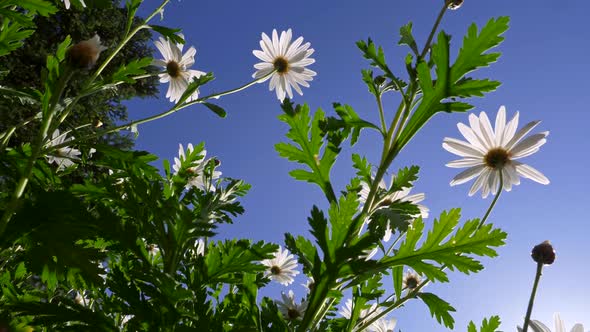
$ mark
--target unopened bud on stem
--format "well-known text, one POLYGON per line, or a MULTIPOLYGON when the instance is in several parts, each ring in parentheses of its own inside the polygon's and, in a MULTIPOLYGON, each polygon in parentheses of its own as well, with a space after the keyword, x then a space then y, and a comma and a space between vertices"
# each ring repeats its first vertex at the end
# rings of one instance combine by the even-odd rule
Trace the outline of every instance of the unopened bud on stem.
POLYGON ((448 8, 451 10, 455 10, 459 9, 462 5, 464 1, 464 0, 453 0, 449 2, 448 8))
POLYGON ((69 48, 66 55, 67 60, 69 64, 76 68, 85 69, 91 69, 96 63, 99 57, 100 53, 106 49, 106 47, 102 46, 100 42, 100 38, 96 33, 95 36, 88 40, 82 41, 69 48))
POLYGON ((544 241, 534 247, 532 251, 531 256, 535 262, 540 263, 547 265, 552 264, 555 260, 556 255, 553 247, 549 241, 544 241))

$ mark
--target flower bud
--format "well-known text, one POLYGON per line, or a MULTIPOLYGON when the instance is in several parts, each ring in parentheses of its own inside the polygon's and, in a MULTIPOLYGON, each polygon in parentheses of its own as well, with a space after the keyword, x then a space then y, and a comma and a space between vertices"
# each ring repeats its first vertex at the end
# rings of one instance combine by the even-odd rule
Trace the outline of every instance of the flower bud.
POLYGON ((464 0, 453 0, 449 2, 448 8, 451 10, 455 10, 459 9, 462 5, 464 1, 464 0))
POLYGON ((85 69, 89 69, 93 67, 98 59, 101 52, 107 49, 103 46, 102 46, 100 42, 100 38, 96 33, 95 36, 88 40, 82 41, 73 46, 68 49, 66 56, 67 60, 69 64, 76 68, 85 69))
POLYGON ((553 247, 548 240, 541 243, 535 246, 532 250, 531 256, 535 262, 540 263, 547 265, 552 264, 555 260, 556 255, 553 247))

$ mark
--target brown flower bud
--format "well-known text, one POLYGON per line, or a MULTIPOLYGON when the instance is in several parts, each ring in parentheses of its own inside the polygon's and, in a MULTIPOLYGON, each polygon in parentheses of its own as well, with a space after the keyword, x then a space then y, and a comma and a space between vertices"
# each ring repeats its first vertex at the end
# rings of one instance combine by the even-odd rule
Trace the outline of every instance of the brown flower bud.
POLYGON ((453 0, 449 2, 448 8, 451 10, 455 10, 459 9, 462 5, 464 1, 464 0, 453 0))
POLYGON ((556 255, 553 247, 548 240, 541 243, 535 246, 532 250, 531 256, 535 262, 540 263, 547 265, 551 264, 555 261, 556 255))
POLYGON ((89 69, 93 67, 96 63, 99 57, 100 53, 106 49, 106 47, 102 46, 100 42, 100 38, 96 33, 95 36, 88 40, 82 41, 73 46, 68 49, 66 56, 67 61, 75 68, 85 69, 89 69))

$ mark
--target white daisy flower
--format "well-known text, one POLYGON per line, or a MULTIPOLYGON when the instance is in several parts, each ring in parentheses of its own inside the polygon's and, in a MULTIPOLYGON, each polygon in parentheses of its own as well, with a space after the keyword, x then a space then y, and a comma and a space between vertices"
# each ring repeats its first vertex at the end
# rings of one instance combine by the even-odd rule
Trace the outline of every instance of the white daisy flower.
POLYGON ((396 319, 392 319, 380 318, 372 324, 372 330, 375 332, 394 332, 394 331, 397 321, 396 319))
POLYGON ((457 168, 470 167, 459 174, 449 183, 453 186, 465 183, 472 179, 477 177, 469 192, 469 197, 481 189, 483 198, 487 197, 490 193, 495 194, 500 184, 500 172, 502 176, 504 190, 510 191, 513 185, 520 184, 520 176, 542 184, 549 184, 549 180, 540 172, 532 167, 516 160, 535 153, 545 144, 548 131, 535 134, 523 139, 530 131, 538 125, 540 121, 530 122, 517 132, 519 117, 518 111, 511 121, 506 122, 506 114, 505 107, 501 106, 497 114, 494 130, 485 112, 481 112, 479 117, 473 114, 469 116, 469 126, 458 122, 458 129, 467 140, 467 142, 461 140, 445 137, 443 144, 443 148, 452 153, 460 156, 463 158, 447 163, 448 167, 457 168))
POLYGON ((293 282, 295 276, 299 274, 299 270, 296 270, 298 264, 296 259, 294 257, 286 248, 284 251, 280 245, 279 248, 275 255, 275 257, 271 259, 264 259, 261 263, 269 268, 265 272, 265 276, 269 276, 271 280, 274 280, 285 286, 287 286, 293 282))
MULTIPOLYGON (((420 216, 423 218, 427 218, 429 215, 429 209, 425 206, 419 203, 425 199, 425 194, 423 193, 416 194, 410 195, 411 188, 403 188, 403 189, 386 195, 382 197, 379 201, 375 202, 375 206, 380 206, 389 205, 395 201, 410 202, 416 205, 420 211, 420 216)), ((359 201, 362 205, 366 202, 370 190, 370 186, 366 182, 362 182, 361 185, 362 187, 359 193, 359 201)), ((383 190, 389 191, 392 186, 395 179, 395 174, 391 178, 389 186, 388 187, 382 178, 378 186, 383 190)))
MULTIPOLYGON (((77 160, 81 154, 80 151, 74 148, 68 147, 61 147, 54 151, 52 155, 47 155, 48 163, 56 163, 58 166, 58 171, 59 171, 74 165, 75 164, 72 159, 77 160)), ((67 133, 61 134, 58 128, 52 133, 52 139, 47 143, 46 147, 49 148, 53 146, 61 145, 65 142, 71 141, 74 138, 67 138, 67 133)))
MULTIPOLYGON (((389 207, 394 201, 409 202, 417 206, 420 212, 415 218, 419 217, 426 218, 429 216, 429 210, 424 204, 418 204, 425 199, 425 194, 423 193, 409 195, 412 188, 404 188, 402 189, 385 195, 375 202, 376 209, 389 207)), ((365 182, 361 182, 362 189, 359 193, 359 201, 362 205, 366 202, 370 189, 370 185, 365 182)), ((389 191, 395 180, 395 175, 392 175, 390 183, 388 187, 382 178, 378 186, 383 190, 389 191)), ((388 242, 390 239, 393 232, 388 222, 383 239, 384 242, 388 242)), ((369 260, 377 251, 376 247, 369 255, 369 260)), ((366 223, 370 222, 369 221, 368 217, 365 222, 366 223)))
MULTIPOLYGON (((211 159, 205 160, 206 150, 202 150, 198 155, 203 157, 193 162, 194 166, 190 167, 186 170, 191 176, 189 176, 188 181, 185 187, 188 189, 192 186, 196 187, 202 190, 211 191, 215 191, 215 187, 213 184, 213 180, 219 179, 222 174, 222 172, 214 170, 209 176, 205 175, 205 168, 211 161, 211 159)), ((174 158, 173 169, 177 175, 182 167, 182 163, 186 160, 186 156, 184 148, 182 144, 179 144, 179 156, 174 158)), ((193 145, 189 143, 187 147, 187 153, 190 154, 194 149, 193 145)), ((215 167, 219 166, 217 161, 215 167)))
POLYGON ((195 241, 195 251, 196 255, 200 256, 204 256, 205 252, 206 245, 204 240, 203 238, 199 238, 199 239, 195 241))
MULTIPOLYGON (((194 57, 197 51, 194 47, 190 47, 184 55, 182 54, 183 44, 174 44, 171 40, 159 37, 160 40, 153 42, 165 59, 154 59, 152 65, 163 67, 166 72, 159 75, 161 83, 170 83, 166 96, 172 102, 176 103, 184 93, 188 85, 192 82, 194 77, 199 77, 206 74, 201 71, 188 69, 195 63, 194 57)), ((190 101, 198 99, 198 89, 186 100, 190 101)), ((183 34, 178 35, 184 39, 183 34)))
MULTIPOLYGON (((537 320, 531 320, 529 326, 533 332, 552 332, 549 328, 541 322, 537 320)), ((567 332, 565 325, 559 314, 560 313, 554 313, 554 322, 555 328, 554 332, 567 332)), ((584 332, 584 328, 582 324, 578 323, 579 324, 574 325, 570 332, 584 332)), ((521 332, 524 330, 519 326, 517 331, 521 332)))
MULTIPOLYGON (((71 3, 70 5, 70 0, 62 0, 62 1, 64 4, 67 10, 68 8, 69 10, 71 3)), ((83 0, 79 0, 83 7, 87 7, 86 6, 83 0)))
POLYGON ((296 303, 294 294, 292 290, 289 290, 288 295, 283 292, 281 293, 282 301, 277 301, 277 305, 279 310, 282 314, 285 319, 290 320, 300 320, 304 315, 307 308, 307 301, 302 300, 300 304, 296 303))
POLYGON ((90 305, 90 299, 79 292, 76 292, 76 295, 74 300, 76 304, 78 304, 86 307, 90 305))
POLYGON ((252 76, 257 79, 267 76, 260 83, 270 79, 269 91, 275 90, 278 99, 282 102, 287 95, 293 99, 292 87, 301 95, 303 94, 299 86, 309 87, 308 81, 311 81, 317 73, 305 67, 312 64, 316 61, 308 57, 314 53, 314 49, 310 49, 310 42, 303 44, 303 36, 292 42, 292 33, 291 29, 281 32, 280 39, 277 32, 274 28, 272 34, 272 39, 264 33, 260 42, 261 50, 254 50, 253 53, 256 57, 263 61, 254 65, 257 70, 252 76), (268 76, 272 71, 275 71, 272 75, 268 76))
POLYGON ((420 275, 413 271, 409 270, 407 270, 403 278, 403 286, 408 289, 411 290, 415 289, 421 282, 422 281, 420 275))

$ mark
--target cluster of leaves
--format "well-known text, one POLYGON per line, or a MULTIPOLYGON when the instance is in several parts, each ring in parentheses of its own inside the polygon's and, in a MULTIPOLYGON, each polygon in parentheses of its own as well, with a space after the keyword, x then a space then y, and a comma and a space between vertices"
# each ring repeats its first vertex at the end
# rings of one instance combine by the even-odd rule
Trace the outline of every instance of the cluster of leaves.
MULTIPOLYGON (((429 59, 420 53, 411 31, 411 23, 401 28, 401 44, 409 45, 411 51, 406 58, 408 82, 395 75, 386 62, 382 48, 375 45, 372 40, 358 42, 358 46, 372 65, 382 71, 382 75, 373 76, 373 70, 363 70, 362 76, 369 89, 381 104, 382 93, 395 90, 402 95, 402 102, 391 128, 381 127, 361 118, 349 105, 333 104, 337 117, 327 117, 320 108, 312 115, 307 105, 294 105, 287 99, 282 106, 285 113, 278 117, 290 127, 286 137, 292 142, 276 144, 279 155, 304 166, 289 173, 293 178, 318 185, 328 199, 329 205, 327 215, 314 205, 308 221, 316 244, 302 236, 295 237, 286 233, 287 247, 298 256, 305 272, 316 281, 308 299, 308 309, 299 327, 300 331, 309 328, 325 315, 335 310, 346 289, 351 287, 356 308, 346 326, 362 330, 370 325, 369 318, 359 317, 360 310, 372 302, 387 311, 397 308, 410 298, 419 298, 426 304, 437 321, 452 329, 455 322, 451 314, 456 309, 434 294, 421 291, 422 285, 414 289, 405 289, 402 280, 404 267, 412 268, 430 281, 449 282, 447 269, 468 274, 481 271, 484 267, 475 257, 496 257, 496 248, 504 244, 506 233, 488 224, 481 226, 477 218, 460 224, 460 209, 453 209, 442 213, 427 233, 417 205, 401 200, 389 201, 385 198, 406 188, 411 188, 418 177, 418 167, 403 168, 395 176, 391 187, 386 190, 374 185, 371 200, 361 205, 358 198, 361 184, 371 185, 381 180, 394 158, 427 121, 438 112, 465 112, 473 106, 454 99, 480 96, 497 88, 501 83, 487 79, 474 79, 465 75, 481 67, 487 66, 499 58, 499 53, 485 53, 502 41, 501 34, 507 29, 508 18, 491 19, 479 32, 475 25, 471 26, 453 65, 450 59, 450 38, 444 31, 439 33, 436 43, 429 47, 429 59), (341 144, 350 137, 353 146, 364 128, 380 131, 385 139, 384 154, 375 177, 367 159, 353 153, 352 160, 358 174, 340 195, 336 194, 330 179, 330 171, 341 151, 341 144), (400 239, 405 238, 398 246, 385 249, 381 240, 388 226, 400 239), (379 280, 388 274, 393 276, 394 292, 386 298, 379 280), (380 258, 372 259, 366 254, 378 247, 384 252, 380 258), (362 232, 364 223, 368 223, 368 231, 362 232)), ((485 321, 481 331, 494 331, 496 319, 489 322, 485 321)), ((342 322, 336 320, 331 323, 334 329, 342 328, 342 322)))
MULTIPOLYGON (((215 191, 204 191, 194 187, 184 190, 190 174, 180 172, 162 177, 159 170, 150 165, 157 157, 143 152, 129 152, 107 146, 99 146, 89 163, 112 170, 110 175, 104 174, 65 188, 51 166, 39 159, 26 201, 9 224, 1 239, 0 261, 3 267, 0 279, 2 294, 0 315, 14 327, 37 326, 53 329, 118 330, 147 330, 163 327, 183 327, 189 330, 206 327, 210 330, 223 330, 225 322, 235 315, 246 315, 248 311, 236 304, 248 298, 255 302, 257 289, 266 283, 260 272, 265 268, 257 262, 271 256, 277 246, 261 242, 253 243, 247 240, 210 241, 200 253, 196 242, 214 236, 216 224, 229 222, 244 211, 237 199, 246 193, 249 186, 238 180, 222 179, 217 182, 215 191), (222 290, 228 286, 236 288, 230 295, 222 297, 222 290)), ((2 164, 20 164, 27 151, 14 151, 2 156, 2 164)), ((198 161, 201 145, 183 161, 182 167, 186 168, 198 161)), ((258 321, 249 320, 245 325, 256 325, 258 321)))
MULTIPOLYGON (((111 51, 122 39, 121 27, 126 25, 130 16, 133 28, 141 23, 141 18, 128 15, 128 9, 121 8, 120 0, 108 0, 94 1, 90 7, 73 6, 68 10, 57 11, 57 7, 50 2, 42 0, 3 1, 1 5, 5 3, 15 3, 19 6, 15 13, 26 16, 30 19, 29 38, 19 40, 20 46, 16 47, 6 56, 0 56, 1 80, 1 87, 15 89, 26 88, 34 90, 42 90, 45 84, 44 75, 38 75, 45 69, 47 57, 55 53, 56 46, 68 37, 74 42, 91 39, 96 33, 111 51)), ((147 98, 157 95, 157 76, 136 81, 121 77, 119 70, 127 70, 138 61, 144 73, 150 63, 152 51, 150 30, 144 29, 135 35, 117 55, 102 74, 113 82, 124 81, 115 88, 111 87, 103 89, 77 101, 64 126, 69 129, 79 128, 80 134, 89 134, 98 122, 102 122, 102 128, 109 128, 127 119, 127 109, 123 102, 134 97, 147 98), (131 64, 125 64, 129 59, 134 59, 131 64), (88 124, 92 125, 78 128, 88 124)), ((4 131, 28 119, 35 117, 37 108, 33 107, 35 101, 21 94, 2 93, 0 97, 0 108, 12 111, 0 113, 0 131, 4 131)), ((17 127, 9 142, 10 146, 17 146, 23 143, 33 141, 40 127, 38 122, 32 121, 28 126, 17 127)), ((121 132, 117 132, 94 139, 87 143, 93 144, 99 142, 130 149, 133 143, 129 136, 121 132)), ((64 98, 73 98, 89 91, 84 91, 88 76, 85 72, 71 77, 64 98)), ((62 1, 57 1, 58 6, 63 6, 62 1)), ((142 74, 136 70, 136 75, 142 74)), ((8 24, 6 19, 3 24, 8 24)))

